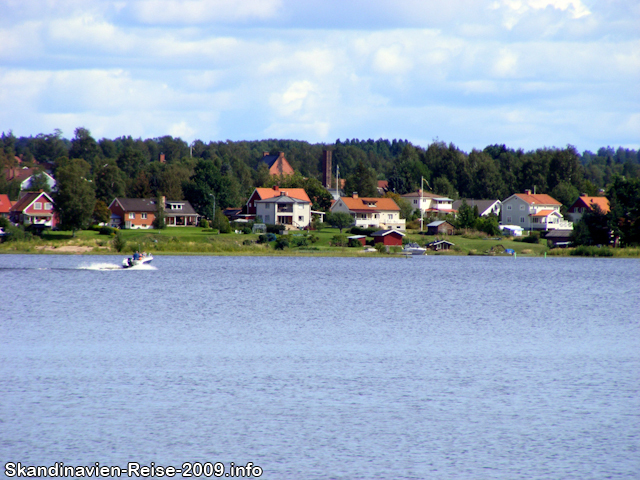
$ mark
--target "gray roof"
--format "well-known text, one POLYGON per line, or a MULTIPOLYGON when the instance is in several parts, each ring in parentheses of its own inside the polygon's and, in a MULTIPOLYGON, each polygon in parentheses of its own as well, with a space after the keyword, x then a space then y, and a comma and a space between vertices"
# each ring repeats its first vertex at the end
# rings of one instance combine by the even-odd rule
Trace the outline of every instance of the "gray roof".
MULTIPOLYGON (((114 201, 119 203, 126 212, 156 212, 157 208, 157 202, 155 198, 149 199, 116 197, 114 201)), ((185 200, 165 200, 165 216, 184 215, 197 215, 197 214, 189 202, 185 200), (183 208, 180 210, 171 210, 168 206, 173 203, 174 204, 182 204, 183 208)))
POLYGON ((466 200, 466 203, 471 207, 477 206, 480 213, 488 209, 499 200, 487 200, 465 199, 461 199, 453 202, 453 209, 458 210, 462 204, 463 200, 466 200))
POLYGON ((432 222, 426 226, 429 227, 436 227, 441 225, 442 224, 447 223, 447 222, 443 220, 439 220, 437 221, 432 222))
POLYGON ((573 232, 573 230, 560 229, 553 229, 555 230, 551 230, 546 233, 545 238, 566 238, 571 236, 573 232))

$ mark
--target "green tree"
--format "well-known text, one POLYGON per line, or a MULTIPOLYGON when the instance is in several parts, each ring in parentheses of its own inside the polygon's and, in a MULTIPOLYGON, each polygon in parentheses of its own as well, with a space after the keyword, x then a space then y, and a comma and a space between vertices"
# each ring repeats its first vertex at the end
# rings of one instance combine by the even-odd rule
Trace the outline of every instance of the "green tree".
POLYGON ((325 217, 325 222, 330 224, 333 228, 339 228, 341 235, 343 229, 354 224, 354 220, 350 213, 344 212, 328 212, 325 217))
POLYGON ((54 209, 57 213, 62 229, 72 230, 74 237, 76 231, 86 227, 90 224, 96 200, 93 184, 87 180, 90 169, 89 163, 81 159, 73 159, 65 162, 56 172, 58 190, 55 199, 54 209))
POLYGON ((36 191, 36 192, 41 190, 48 193, 50 192, 50 189, 47 176, 43 173, 37 173, 32 176, 29 186, 27 190, 30 191, 36 191))
POLYGON ((463 199, 462 203, 458 211, 456 222, 456 227, 463 229, 468 229, 475 228, 476 222, 479 217, 477 207, 473 208, 467 204, 466 199, 463 199))
POLYGON ((71 140, 71 146, 69 150, 69 158, 76 158, 83 159, 93 166, 95 166, 102 152, 98 144, 91 135, 89 130, 82 127, 80 127, 75 129, 75 136, 73 140, 71 140))
POLYGON ((159 195, 156 199, 156 206, 155 217, 153 223, 153 228, 160 230, 166 228, 166 220, 165 207, 162 196, 159 195))
POLYGON ((393 199, 400 209, 400 218, 404 219, 408 219, 412 218, 413 208, 410 202, 403 198, 397 193, 389 191, 384 194, 383 198, 384 197, 393 199))
POLYGON ((125 180, 122 172, 113 160, 108 160, 95 170, 94 180, 96 191, 96 197, 108 205, 112 202, 114 198, 124 196, 125 192, 125 180))
POLYGON ((224 214, 222 210, 218 208, 216 211, 215 217, 212 224, 212 228, 217 229, 221 233, 231 233, 231 228, 230 223, 228 219, 224 214))
POLYGON ((111 212, 105 202, 101 200, 96 200, 92 216, 94 222, 98 224, 102 223, 108 225, 111 217, 111 212))
POLYGON ((370 168, 360 159, 354 172, 346 178, 344 190, 348 193, 357 192, 360 197, 377 197, 377 178, 374 170, 370 168))

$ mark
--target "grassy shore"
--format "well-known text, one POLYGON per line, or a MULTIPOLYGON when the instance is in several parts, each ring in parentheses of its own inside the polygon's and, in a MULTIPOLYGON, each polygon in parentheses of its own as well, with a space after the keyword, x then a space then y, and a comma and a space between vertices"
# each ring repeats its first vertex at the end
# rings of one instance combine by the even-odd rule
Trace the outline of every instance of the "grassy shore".
MULTIPOLYGON (((114 246, 114 237, 91 230, 79 231, 73 237, 72 232, 59 231, 48 232, 28 240, 0 243, 0 253, 41 253, 127 255, 136 250, 150 252, 155 255, 169 254, 176 255, 241 255, 304 256, 374 256, 389 255, 382 253, 363 253, 363 248, 331 247, 331 239, 340 233, 338 229, 328 228, 312 232, 290 232, 288 238, 292 239, 307 235, 307 245, 276 250, 273 241, 269 244, 258 244, 258 234, 219 234, 205 229, 189 227, 185 228, 168 228, 164 230, 122 230, 120 234, 127 244, 119 253, 114 246), (318 239, 311 243, 311 235, 318 239)), ((547 249, 546 241, 541 240, 539 245, 515 241, 511 238, 490 238, 480 235, 457 235, 446 238, 456 245, 448 252, 427 252, 438 255, 485 255, 498 254, 503 249, 513 249, 518 256, 540 256, 544 255, 567 256, 577 253, 589 256, 640 257, 640 249, 592 249, 578 252, 574 249, 547 249)), ((408 231, 406 238, 421 245, 433 241, 436 237, 423 235, 416 231, 408 231)))

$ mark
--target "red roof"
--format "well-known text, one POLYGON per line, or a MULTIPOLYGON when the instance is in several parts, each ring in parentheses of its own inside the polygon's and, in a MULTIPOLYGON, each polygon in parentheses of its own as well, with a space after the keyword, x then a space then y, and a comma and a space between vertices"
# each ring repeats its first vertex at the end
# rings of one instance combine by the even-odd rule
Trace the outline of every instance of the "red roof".
POLYGON ((605 197, 599 197, 581 196, 571 207, 568 211, 574 211, 574 208, 581 207, 591 209, 593 205, 597 205, 603 213, 607 213, 610 211, 609 200, 605 197))
POLYGON ((256 188, 256 192, 257 192, 261 200, 262 200, 279 196, 283 193, 287 196, 312 203, 306 192, 303 188, 284 188, 274 187, 272 188, 256 188))
POLYGON ((10 211, 12 204, 7 194, 0 194, 0 214, 6 214, 10 211))
POLYGON ((556 200, 552 197, 546 194, 539 194, 517 193, 516 196, 529 204, 544 205, 563 205, 556 200))
POLYGON ((365 197, 341 197, 341 199, 351 211, 357 212, 400 211, 400 209, 393 199, 384 197, 379 198, 365 197), (368 206, 373 204, 375 206, 368 206))
POLYGON ((534 214, 529 215, 531 216, 534 217, 545 217, 555 212, 555 210, 551 210, 545 209, 546 210, 541 210, 534 214))

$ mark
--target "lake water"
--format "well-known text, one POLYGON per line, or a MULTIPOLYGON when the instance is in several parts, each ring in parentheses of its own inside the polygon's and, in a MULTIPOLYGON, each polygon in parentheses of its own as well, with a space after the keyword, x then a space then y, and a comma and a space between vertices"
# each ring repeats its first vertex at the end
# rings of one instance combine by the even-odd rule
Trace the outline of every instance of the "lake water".
POLYGON ((640 479, 640 261, 621 259, 466 257, 362 258, 156 257, 151 268, 116 269, 121 258, 90 256, 2 255, 0 264, 0 461, 23 465, 127 466, 128 462, 180 468, 184 462, 210 462, 226 469, 253 462, 267 479, 640 479))

